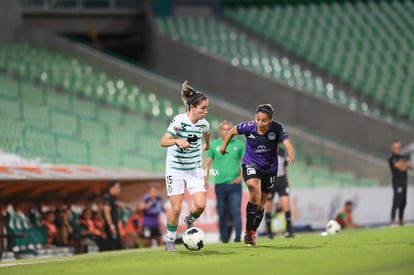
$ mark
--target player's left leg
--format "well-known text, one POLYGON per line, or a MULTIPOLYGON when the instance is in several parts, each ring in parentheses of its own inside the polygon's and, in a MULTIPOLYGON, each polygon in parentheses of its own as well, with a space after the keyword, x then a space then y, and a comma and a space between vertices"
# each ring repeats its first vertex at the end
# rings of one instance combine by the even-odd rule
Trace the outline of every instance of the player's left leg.
POLYGON ((276 176, 277 175, 271 174, 264 174, 266 175, 262 175, 261 180, 261 187, 260 185, 261 191, 260 200, 257 208, 255 220, 255 228, 254 230, 256 231, 258 227, 259 227, 264 215, 264 211, 267 200, 268 202, 269 193, 273 190, 275 182, 276 176))
POLYGON ((189 215, 185 217, 185 222, 188 228, 193 227, 195 222, 200 216, 203 212, 206 206, 207 197, 206 194, 205 183, 203 174, 199 174, 195 171, 188 171, 186 181, 188 191, 192 197, 193 202, 190 211, 189 215))
POLYGON ((406 199, 407 193, 405 192, 404 191, 401 195, 400 205, 399 210, 399 223, 401 226, 404 225, 404 212, 406 205, 406 199))
POLYGON ((285 238, 286 237, 293 237, 293 232, 292 228, 291 215, 290 200, 288 195, 284 195, 280 197, 282 208, 285 214, 286 226, 285 238))

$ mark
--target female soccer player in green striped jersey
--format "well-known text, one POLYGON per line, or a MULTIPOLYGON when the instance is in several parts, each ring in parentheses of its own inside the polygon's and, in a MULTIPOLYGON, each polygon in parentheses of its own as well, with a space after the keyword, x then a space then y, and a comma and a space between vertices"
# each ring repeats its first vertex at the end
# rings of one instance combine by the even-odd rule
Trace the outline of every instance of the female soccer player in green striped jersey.
POLYGON ((186 80, 183 85, 181 93, 183 101, 187 108, 187 112, 175 116, 161 140, 160 144, 164 147, 168 147, 166 159, 166 185, 167 193, 171 206, 167 216, 166 252, 172 252, 176 251, 175 244, 176 234, 184 196, 184 188, 186 187, 192 197, 193 203, 189 213, 184 220, 188 228, 192 227, 197 218, 202 214, 206 206, 206 187, 202 162, 202 154, 203 150, 208 150, 210 145, 210 139, 209 124, 205 117, 208 111, 208 98, 202 93, 197 91, 188 85, 186 80))

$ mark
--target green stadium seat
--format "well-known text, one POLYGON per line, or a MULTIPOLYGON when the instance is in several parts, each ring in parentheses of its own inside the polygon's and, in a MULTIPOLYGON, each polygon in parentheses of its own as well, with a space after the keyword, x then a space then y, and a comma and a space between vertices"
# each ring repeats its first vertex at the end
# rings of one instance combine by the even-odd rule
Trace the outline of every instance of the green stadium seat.
MULTIPOLYGON (((413 1, 349 1, 345 2, 333 1, 314 1, 310 3, 291 3, 277 4, 270 6, 254 5, 231 7, 225 9, 224 15, 239 24, 256 32, 282 46, 348 84, 365 96, 381 104, 385 109, 403 117, 407 117, 406 107, 401 105, 401 83, 405 83, 409 86, 414 85, 414 79, 409 77, 412 73, 412 50, 414 43, 412 32, 414 25, 413 1), (388 93, 397 92, 390 97, 383 96, 382 88, 388 93)), ((303 88, 302 82, 294 82, 299 88, 303 88)), ((414 95, 414 90, 410 89, 410 93, 414 95)), ((305 86, 312 89, 312 85, 305 86)))

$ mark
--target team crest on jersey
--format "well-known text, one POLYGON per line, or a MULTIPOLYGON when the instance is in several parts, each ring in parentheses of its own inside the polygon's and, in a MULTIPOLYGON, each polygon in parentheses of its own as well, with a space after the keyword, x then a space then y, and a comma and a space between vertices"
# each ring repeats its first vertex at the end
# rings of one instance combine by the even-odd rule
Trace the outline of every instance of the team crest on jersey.
POLYGON ((273 141, 274 140, 276 139, 276 134, 274 132, 270 132, 268 135, 268 139, 273 141))
POLYGON ((206 126, 204 125, 200 125, 199 127, 200 133, 203 133, 205 130, 206 126))

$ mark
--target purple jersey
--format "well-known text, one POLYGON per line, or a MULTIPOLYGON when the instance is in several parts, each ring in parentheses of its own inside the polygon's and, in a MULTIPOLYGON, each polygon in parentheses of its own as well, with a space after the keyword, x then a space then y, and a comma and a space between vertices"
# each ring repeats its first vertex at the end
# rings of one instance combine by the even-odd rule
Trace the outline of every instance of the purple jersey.
POLYGON ((243 160, 243 164, 247 166, 253 166, 257 170, 263 173, 273 173, 277 171, 278 167, 278 160, 277 156, 278 144, 281 143, 289 137, 282 125, 274 121, 271 122, 267 131, 264 135, 258 135, 257 130, 256 121, 250 121, 248 122, 243 122, 236 126, 239 134, 244 134, 246 138, 246 151, 243 160))
POLYGON ((159 216, 162 211, 163 211, 162 204, 162 199, 158 196, 155 201, 152 201, 151 197, 149 195, 145 195, 142 201, 145 203, 150 204, 149 208, 145 209, 144 212, 144 217, 143 224, 144 226, 155 227, 159 226, 159 216))

